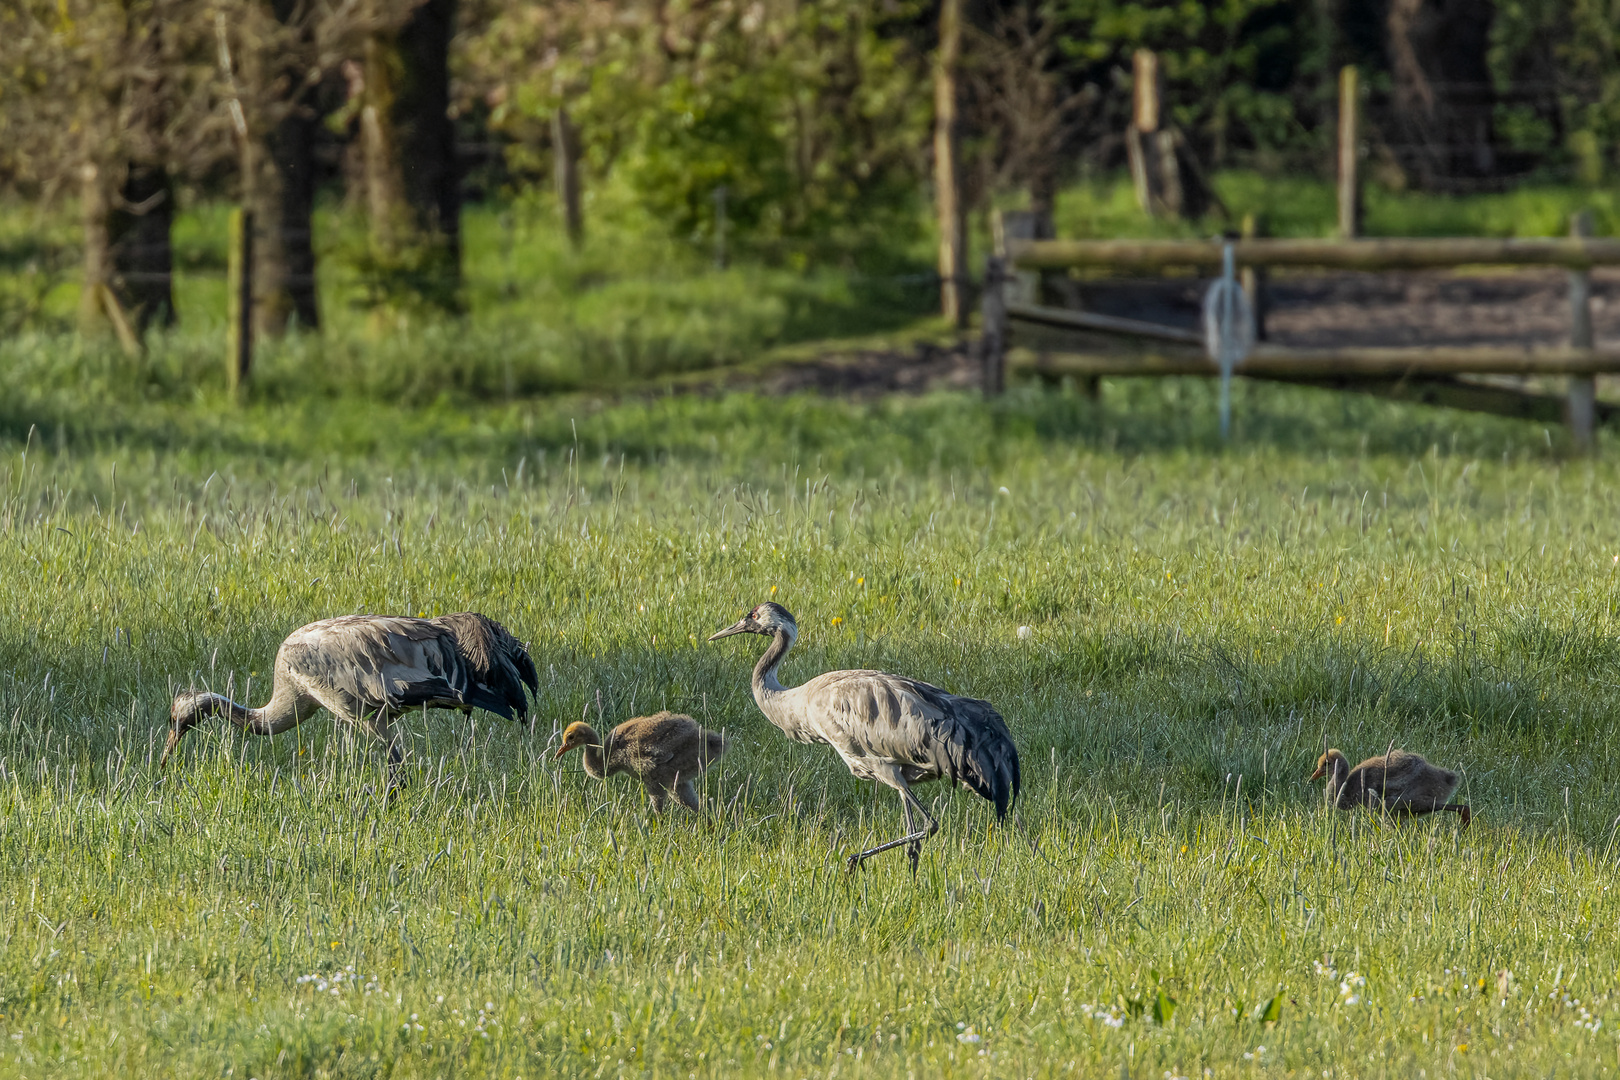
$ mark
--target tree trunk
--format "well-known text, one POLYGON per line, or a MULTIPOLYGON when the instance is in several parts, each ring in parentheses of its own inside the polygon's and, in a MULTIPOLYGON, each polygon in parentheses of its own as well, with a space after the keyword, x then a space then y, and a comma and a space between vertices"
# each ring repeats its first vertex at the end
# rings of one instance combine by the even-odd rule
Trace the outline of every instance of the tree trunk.
POLYGON ((454 31, 456 0, 429 0, 417 6, 398 36, 398 54, 402 69, 396 96, 394 121, 406 199, 419 230, 439 239, 448 255, 450 272, 459 275, 460 237, 459 231, 460 179, 457 165, 454 124, 450 116, 449 48, 454 31))
POLYGON ((968 277, 964 212, 959 187, 958 79, 961 48, 962 0, 943 0, 940 13, 939 40, 934 76, 935 100, 934 160, 936 210, 940 237, 939 261, 942 315, 958 327, 964 324, 967 312, 963 294, 968 277))
POLYGON ((557 197, 570 245, 576 249, 580 248, 583 238, 583 228, 578 169, 578 133, 565 106, 559 104, 553 115, 552 133, 554 170, 557 197))
POLYGON ((1493 126, 1495 99, 1488 58, 1493 7, 1491 0, 1391 0, 1387 22, 1396 114, 1405 146, 1400 158, 1426 188, 1457 187, 1456 181, 1488 179, 1496 174, 1497 165, 1493 126))
POLYGON ((392 35, 378 33, 367 37, 364 49, 364 101, 360 114, 360 139, 363 151, 365 200, 373 247, 380 256, 388 257, 394 254, 402 237, 406 214, 401 173, 393 124, 398 61, 397 47, 392 35))
POLYGON ((110 283, 120 305, 133 322, 136 335, 141 337, 150 326, 171 327, 176 321, 172 287, 172 257, 171 234, 174 206, 172 185, 166 170, 160 165, 130 163, 117 203, 106 216, 106 231, 109 241, 110 283))
POLYGON ((109 282, 110 270, 110 256, 108 230, 108 201, 100 169, 94 163, 86 163, 80 170, 81 219, 83 234, 83 276, 78 316, 81 333, 92 334, 102 329, 103 291, 109 282))
POLYGON ((171 5, 158 0, 126 28, 126 45, 130 58, 120 97, 120 111, 130 153, 122 178, 106 175, 100 191, 106 196, 118 182, 118 190, 106 212, 109 247, 106 266, 111 294, 101 297, 122 338, 133 337, 137 343, 151 325, 172 326, 176 319, 173 299, 171 230, 174 213, 174 190, 165 165, 168 155, 166 132, 170 118, 167 84, 170 74, 166 59, 166 29, 174 14, 171 5))
MULTIPOLYGON (((1058 186, 1055 156, 1047 155, 1032 163, 1028 181, 1029 209, 1038 221, 1045 223, 1049 230, 1053 217, 1058 186)), ((1038 238, 1050 238, 1049 233, 1038 238)))
POLYGON ((397 245, 404 212, 402 188, 392 125, 392 77, 388 61, 391 51, 386 43, 374 37, 366 45, 366 101, 361 110, 360 120, 364 165, 365 201, 373 245, 383 255, 391 254, 397 245))
MULTIPOLYGON (((273 337, 284 334, 291 318, 307 329, 319 328, 312 221, 314 194, 314 153, 318 119, 304 101, 303 93, 296 91, 285 115, 263 135, 262 147, 253 155, 258 169, 253 187, 254 253, 254 312, 256 333, 273 337)), ((301 17, 299 0, 271 0, 272 15, 285 27, 301 17)), ((287 65, 271 78, 295 87, 302 86, 305 73, 287 65)))
POLYGON ((434 302, 452 306, 460 280, 459 185, 454 126, 449 116, 449 45, 454 27, 456 0, 424 0, 394 35, 372 35, 365 49, 366 104, 360 113, 366 160, 366 185, 374 243, 384 260, 406 259, 415 290, 434 302))

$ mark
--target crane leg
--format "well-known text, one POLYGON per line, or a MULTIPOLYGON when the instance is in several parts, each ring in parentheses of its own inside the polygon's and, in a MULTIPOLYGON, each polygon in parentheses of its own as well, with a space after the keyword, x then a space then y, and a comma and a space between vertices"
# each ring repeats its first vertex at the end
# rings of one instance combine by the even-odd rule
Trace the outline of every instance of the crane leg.
POLYGON ((390 802, 394 795, 405 786, 404 768, 404 757, 398 736, 391 726, 391 718, 386 709, 379 709, 364 720, 363 725, 366 731, 386 747, 389 766, 388 773, 387 797, 390 802))
MULTIPOLYGON (((915 881, 922 845, 919 840, 907 845, 905 849, 910 862, 912 876, 915 881)), ((911 805, 907 802, 904 807, 904 815, 908 834, 915 835, 916 831, 911 805)))
POLYGON ((894 848, 904 846, 908 848, 914 877, 920 853, 922 842, 937 832, 938 823, 916 799, 902 778, 897 773, 892 779, 885 777, 879 778, 896 788, 901 797, 907 826, 907 834, 897 839, 851 855, 847 863, 847 871, 852 873, 868 858, 894 848), (920 830, 914 824, 913 811, 921 816, 925 824, 920 830))
POLYGON ((313 700, 326 709, 336 718, 359 727, 385 747, 388 759, 388 784, 385 794, 385 800, 391 802, 395 793, 404 787, 404 755, 400 740, 392 726, 393 717, 386 706, 379 706, 369 712, 367 703, 336 692, 311 692, 313 700))

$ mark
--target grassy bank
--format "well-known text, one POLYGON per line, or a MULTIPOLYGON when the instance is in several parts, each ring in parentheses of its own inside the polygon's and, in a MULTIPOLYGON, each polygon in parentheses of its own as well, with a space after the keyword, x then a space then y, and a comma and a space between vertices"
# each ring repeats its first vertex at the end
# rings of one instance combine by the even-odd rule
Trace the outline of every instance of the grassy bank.
POLYGON ((952 395, 869 405, 739 397, 408 408, 342 399, 205 408, 163 395, 119 409, 46 394, 0 409, 0 572, 9 614, 0 637, 0 1072, 22 1075, 1117 1075, 1601 1075, 1617 1063, 1620 903, 1614 895, 1616 465, 1560 460, 1539 428, 1284 388, 1246 388, 1239 446, 1218 449, 1207 387, 1108 385, 1102 402, 1029 390, 994 406, 952 395), (173 688, 207 683, 260 701, 276 643, 306 620, 356 610, 441 612, 472 606, 528 638, 542 677, 532 734, 490 718, 413 717, 408 791, 390 807, 379 804, 380 755, 319 719, 273 740, 198 733, 166 777, 152 766, 173 688), (1027 778, 1016 821, 1001 827, 972 795, 935 791, 943 826, 913 883, 898 856, 846 879, 840 856, 900 828, 897 801, 851 779, 827 749, 790 745, 762 719, 745 692, 754 647, 702 637, 765 597, 786 603, 804 629, 789 681, 835 666, 882 666, 993 700, 1010 719, 1027 778), (705 781, 706 818, 651 818, 629 784, 592 784, 548 748, 600 695, 610 719, 669 706, 732 733, 737 747, 705 781), (1464 770, 1476 820, 1397 827, 1324 812, 1307 776, 1325 741, 1364 756, 1395 742, 1464 770))

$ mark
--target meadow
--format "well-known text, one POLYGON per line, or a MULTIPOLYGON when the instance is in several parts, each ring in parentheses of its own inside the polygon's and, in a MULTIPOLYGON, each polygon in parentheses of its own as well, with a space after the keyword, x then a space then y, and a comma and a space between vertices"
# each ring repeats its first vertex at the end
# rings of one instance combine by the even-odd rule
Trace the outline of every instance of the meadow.
POLYGON ((47 394, 0 408, 0 864, 0 1072, 8 1075, 415 1076, 1600 1076, 1620 1063, 1620 897, 1613 896, 1619 477, 1609 442, 1595 461, 1566 460, 1543 429, 1291 388, 1246 388, 1234 447, 1218 446, 1208 387, 1108 383, 1101 399, 1024 387, 993 405, 951 394, 867 404, 744 396, 564 397, 482 408, 328 401, 66 403, 47 394), (276 644, 301 622, 349 611, 443 612, 471 607, 499 618, 528 641, 542 676, 532 731, 489 717, 411 716, 407 791, 385 805, 380 754, 319 718, 272 740, 199 730, 165 774, 154 767, 174 689, 210 685, 259 701, 276 644), (923 789, 942 819, 914 881, 897 852, 848 877, 842 856, 899 830, 898 800, 852 779, 827 749, 789 744, 761 718, 746 691, 754 639, 705 644, 704 636, 768 597, 797 613, 803 636, 783 675, 792 683, 835 665, 886 667, 992 700, 1006 714, 1023 756, 1024 794, 1005 825, 970 793, 923 789), (729 733, 735 748, 705 779, 705 815, 653 817, 630 783, 596 783, 551 755, 566 722, 598 713, 613 719, 667 706, 729 733), (1463 770, 1474 826, 1329 813, 1307 777, 1326 743, 1364 757, 1396 743, 1463 770))
MULTIPOLYGON (((0 887, 0 1075, 308 1077, 549 1076, 1601 1076, 1620 1066, 1620 898, 1614 897, 1620 476, 1610 435, 1584 460, 1540 426, 1279 386, 1238 386, 1236 442, 1221 446, 1208 385, 1107 381, 1097 402, 1066 387, 1020 386, 994 404, 952 393, 865 403, 719 393, 700 369, 768 363, 841 337, 894 347, 947 331, 930 317, 926 251, 831 269, 747 262, 730 270, 599 213, 582 254, 566 253, 539 207, 469 209, 466 319, 365 307, 338 229, 322 264, 326 330, 267 346, 244 401, 222 391, 223 216, 191 206, 177 224, 181 325, 134 358, 72 334, 71 214, 0 213, 0 887), (406 791, 385 803, 381 754, 321 717, 271 740, 200 729, 165 773, 155 768, 175 690, 205 686, 261 703, 276 645, 299 624, 350 611, 438 614, 470 608, 495 616, 528 642, 542 677, 531 730, 488 716, 412 715, 406 791), (1025 791, 1006 823, 970 793, 922 788, 942 821, 913 881, 899 852, 846 876, 843 856, 900 830, 898 800, 852 778, 828 749, 789 744, 758 714, 746 687, 759 642, 703 638, 766 598, 794 610, 803 633, 782 674, 791 684, 832 667, 883 667, 995 702, 1022 752, 1025 791), (734 740, 703 786, 704 816, 653 816, 631 783, 598 784, 552 756, 565 724, 683 709, 734 740), (1395 744, 1462 771, 1474 825, 1328 813, 1308 775, 1329 744, 1359 760, 1395 744)), ((1396 232, 1553 232, 1578 202, 1614 216, 1600 194, 1562 189, 1451 201, 1373 193, 1368 219, 1396 232)), ((1219 178, 1232 208, 1288 207, 1273 231, 1305 236, 1332 226, 1325 184, 1219 178)), ((1057 208, 1065 235, 1154 234, 1112 181, 1072 187, 1057 208)))

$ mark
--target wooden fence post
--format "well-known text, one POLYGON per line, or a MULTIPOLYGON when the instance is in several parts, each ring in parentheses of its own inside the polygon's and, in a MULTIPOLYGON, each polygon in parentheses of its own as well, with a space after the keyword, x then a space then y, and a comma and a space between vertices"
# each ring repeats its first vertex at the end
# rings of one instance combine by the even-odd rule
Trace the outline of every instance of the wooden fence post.
MULTIPOLYGON (((1010 242, 1044 239, 1050 238, 1050 228, 1042 229, 1041 215, 1033 211, 997 210, 992 217, 992 239, 994 256, 1003 261, 1003 267, 1010 266, 1010 242)), ((1040 271, 1012 269, 1007 275, 1007 298, 1019 303, 1040 304, 1040 271)))
MULTIPOLYGON (((1247 265, 1240 272, 1240 284, 1250 300, 1255 320, 1256 341, 1267 341, 1266 321, 1267 307, 1267 288, 1268 270, 1263 266, 1247 265)), ((1264 215, 1244 214, 1241 224, 1241 239, 1250 240, 1266 235, 1266 225, 1264 215)))
MULTIPOLYGON (((1585 453, 1592 449, 1596 409, 1595 375, 1573 375, 1568 377, 1566 417, 1573 445, 1577 452, 1585 453)), ((1591 307, 1591 282, 1589 269, 1583 268, 1569 270, 1570 344, 1573 348, 1592 348, 1594 340, 1591 307)), ((1584 210, 1571 216, 1570 232, 1571 238, 1584 238, 1592 236, 1593 224, 1590 211, 1584 210)))
POLYGON ((987 261, 981 307, 980 359, 982 366, 983 391, 986 397, 993 397, 1003 393, 1005 386, 1005 354, 1007 343, 1008 320, 1004 288, 1007 278, 1005 261, 992 255, 987 261))
MULTIPOLYGON (((1142 210, 1153 217, 1168 211, 1165 184, 1166 177, 1160 128, 1160 78, 1156 54, 1149 49, 1137 49, 1132 58, 1133 81, 1132 118, 1125 134, 1128 162, 1138 203, 1142 210)), ((1173 153, 1169 169, 1174 178, 1173 153)))
POLYGON ((1359 235, 1361 230, 1362 202, 1359 180, 1359 83, 1357 67, 1347 64, 1341 69, 1339 81, 1339 116, 1337 138, 1337 166, 1338 232, 1341 239, 1351 239, 1359 235))
POLYGON ((238 208, 231 212, 229 220, 228 259, 227 273, 228 283, 227 308, 228 312, 226 368, 228 388, 233 396, 240 394, 250 376, 253 353, 253 216, 250 211, 238 208))

